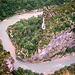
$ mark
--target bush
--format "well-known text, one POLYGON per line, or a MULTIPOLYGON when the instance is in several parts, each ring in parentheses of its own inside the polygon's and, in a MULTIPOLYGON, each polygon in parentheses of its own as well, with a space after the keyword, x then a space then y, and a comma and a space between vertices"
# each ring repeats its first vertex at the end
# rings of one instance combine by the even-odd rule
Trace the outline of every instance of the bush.
POLYGON ((61 25, 55 25, 54 29, 54 33, 55 32, 63 30, 61 29, 61 25))
POLYGON ((61 18, 60 21, 65 21, 65 18, 61 18))
POLYGON ((33 50, 34 48, 33 42, 32 44, 29 40, 28 42, 25 43, 24 47, 29 50, 33 50))
POLYGON ((63 25, 66 27, 71 27, 71 25, 65 22, 63 25))
POLYGON ((75 48, 70 48, 68 46, 65 52, 68 53, 75 52, 75 48))
POLYGON ((75 28, 73 28, 72 31, 75 32, 75 28))
POLYGON ((75 23, 75 12, 72 16, 72 19, 75 23))

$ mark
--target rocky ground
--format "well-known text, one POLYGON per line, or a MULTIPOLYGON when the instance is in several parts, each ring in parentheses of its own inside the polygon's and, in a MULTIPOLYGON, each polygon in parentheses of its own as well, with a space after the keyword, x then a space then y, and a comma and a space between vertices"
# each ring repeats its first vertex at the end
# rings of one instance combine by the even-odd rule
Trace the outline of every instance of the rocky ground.
POLYGON ((13 61, 11 57, 8 58, 4 59, 5 60, 8 67, 11 73, 14 69, 14 59, 13 61))

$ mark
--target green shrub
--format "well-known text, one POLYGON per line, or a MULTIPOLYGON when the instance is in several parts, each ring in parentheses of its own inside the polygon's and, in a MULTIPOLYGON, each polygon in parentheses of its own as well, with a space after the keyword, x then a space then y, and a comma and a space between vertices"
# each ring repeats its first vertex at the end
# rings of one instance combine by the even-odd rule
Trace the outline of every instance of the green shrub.
POLYGON ((72 19, 75 23, 75 12, 72 16, 72 19))
POLYGON ((61 18, 60 21, 65 21, 65 18, 61 18))
POLYGON ((63 25, 66 27, 71 27, 71 25, 65 22, 63 25))
POLYGON ((75 52, 75 48, 70 48, 68 46, 65 52, 68 53, 75 52))
POLYGON ((72 31, 75 32, 75 28, 73 28, 72 31))

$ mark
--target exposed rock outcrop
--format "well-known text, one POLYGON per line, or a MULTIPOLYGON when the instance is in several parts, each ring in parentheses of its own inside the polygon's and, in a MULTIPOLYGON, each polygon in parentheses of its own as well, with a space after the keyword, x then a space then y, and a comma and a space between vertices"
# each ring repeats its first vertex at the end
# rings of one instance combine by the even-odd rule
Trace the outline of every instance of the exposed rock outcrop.
POLYGON ((70 47, 71 47, 75 46, 75 33, 70 30, 65 30, 67 31, 64 31, 60 33, 54 37, 53 38, 50 42, 47 46, 45 46, 47 47, 41 50, 42 49, 38 49, 38 54, 37 54, 33 56, 32 57, 33 60, 37 60, 35 59, 39 60, 43 60, 44 58, 48 58, 54 55, 59 52, 63 52, 67 49, 65 48, 69 46, 70 47))
POLYGON ((14 69, 14 62, 12 58, 7 58, 5 59, 4 57, 5 62, 6 60, 6 64, 7 64, 10 71, 11 73, 14 69))

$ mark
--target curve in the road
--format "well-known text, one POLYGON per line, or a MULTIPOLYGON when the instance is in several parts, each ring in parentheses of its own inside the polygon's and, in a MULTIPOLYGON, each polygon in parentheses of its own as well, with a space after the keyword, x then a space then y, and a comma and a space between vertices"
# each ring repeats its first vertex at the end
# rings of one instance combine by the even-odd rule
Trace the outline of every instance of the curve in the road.
POLYGON ((15 59, 16 57, 15 52, 15 48, 12 43, 6 31, 8 26, 15 24, 15 23, 21 19, 25 19, 23 18, 27 19, 33 16, 36 16, 36 18, 38 14, 39 15, 43 13, 44 12, 28 12, 30 13, 26 13, 21 15, 16 15, 7 20, 5 20, 1 22, 0 23, 0 37, 2 41, 3 46, 5 50, 10 51, 12 57, 14 58, 15 62, 14 66, 17 70, 18 67, 21 67, 25 69, 29 69, 36 72, 41 73, 51 71, 57 70, 65 66, 69 65, 73 63, 75 63, 75 56, 70 56, 70 57, 59 61, 59 60, 49 62, 43 63, 33 63, 35 64, 30 63, 26 63, 19 61, 15 59))

